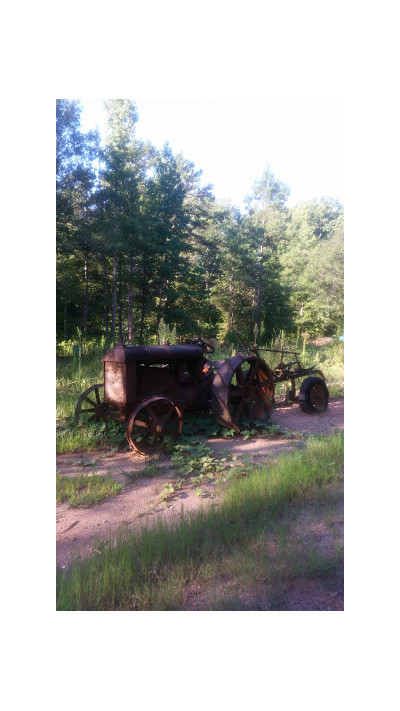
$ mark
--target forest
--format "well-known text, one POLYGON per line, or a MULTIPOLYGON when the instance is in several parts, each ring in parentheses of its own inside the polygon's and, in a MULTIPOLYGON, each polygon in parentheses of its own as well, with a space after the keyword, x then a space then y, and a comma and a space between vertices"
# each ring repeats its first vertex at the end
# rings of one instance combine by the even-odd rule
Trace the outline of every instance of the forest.
POLYGON ((106 348, 117 341, 130 344, 175 343, 190 337, 214 338, 227 344, 236 342, 235 332, 239 332, 243 340, 268 343, 284 332, 290 338, 340 335, 343 331, 343 279, 344 245, 343 206, 331 196, 288 207, 290 187, 273 174, 267 162, 263 174, 255 180, 252 194, 246 197, 245 210, 215 200, 211 185, 201 185, 202 170, 181 154, 174 154, 167 142, 161 150, 135 136, 139 117, 133 100, 106 100, 107 134, 102 139, 97 131, 82 132, 80 100, 59 99, 56 108, 56 260, 57 317, 56 330, 58 352, 68 354, 73 343, 97 343, 106 348))

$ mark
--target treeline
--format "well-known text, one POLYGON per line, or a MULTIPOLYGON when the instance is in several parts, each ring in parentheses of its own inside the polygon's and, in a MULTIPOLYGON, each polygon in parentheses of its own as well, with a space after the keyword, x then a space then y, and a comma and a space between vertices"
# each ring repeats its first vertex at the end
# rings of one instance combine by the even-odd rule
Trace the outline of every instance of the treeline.
POLYGON ((110 100, 105 102, 108 120, 107 135, 102 143, 97 132, 82 133, 80 126, 80 103, 74 100, 57 100, 57 341, 64 341, 80 334, 83 339, 104 339, 105 344, 117 341, 139 344, 153 341, 161 323, 182 338, 197 335, 231 341, 237 329, 245 339, 269 340, 280 332, 329 335, 341 332, 343 325, 343 208, 337 201, 328 198, 288 208, 289 187, 275 177, 268 166, 247 201, 245 215, 229 204, 218 204, 212 193, 212 186, 201 186, 201 171, 181 155, 174 155, 167 143, 161 151, 137 138, 135 132, 138 116, 134 103, 129 100, 110 100))

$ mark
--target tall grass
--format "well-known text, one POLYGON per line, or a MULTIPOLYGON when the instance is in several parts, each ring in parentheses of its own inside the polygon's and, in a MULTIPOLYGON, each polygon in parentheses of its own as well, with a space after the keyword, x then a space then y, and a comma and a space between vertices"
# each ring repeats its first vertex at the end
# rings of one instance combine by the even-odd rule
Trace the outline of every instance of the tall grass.
POLYGON ((245 479, 233 482, 225 492, 224 500, 220 507, 201 511, 182 518, 176 527, 168 527, 160 522, 155 527, 120 536, 116 544, 104 544, 96 556, 72 564, 71 570, 57 574, 57 610, 81 610, 182 609, 186 583, 196 578, 206 567, 247 543, 263 532, 274 529, 292 502, 306 499, 327 483, 340 480, 343 460, 343 436, 336 434, 330 437, 310 440, 306 449, 295 454, 282 455, 278 463, 248 470, 248 475, 245 479))

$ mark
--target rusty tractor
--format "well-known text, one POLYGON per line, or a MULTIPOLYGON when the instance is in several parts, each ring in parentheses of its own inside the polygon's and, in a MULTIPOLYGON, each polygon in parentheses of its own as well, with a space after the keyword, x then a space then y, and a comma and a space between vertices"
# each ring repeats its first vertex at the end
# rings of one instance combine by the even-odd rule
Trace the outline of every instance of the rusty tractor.
POLYGON ((75 412, 76 420, 81 423, 115 420, 125 423, 127 440, 131 449, 146 456, 167 437, 177 438, 182 432, 184 413, 194 411, 207 411, 211 408, 222 425, 240 432, 240 421, 244 418, 254 421, 267 421, 275 401, 274 394, 275 383, 286 381, 292 383, 288 393, 288 401, 296 400, 294 379, 307 375, 300 388, 298 399, 301 408, 307 412, 321 412, 326 409, 329 396, 322 373, 312 368, 303 369, 297 357, 293 363, 283 364, 283 355, 290 352, 281 350, 281 362, 272 370, 261 357, 257 348, 252 344, 230 358, 215 361, 207 359, 214 351, 213 347, 200 338, 194 338, 181 345, 147 346, 134 346, 117 344, 103 356, 104 383, 91 386, 79 398, 75 412))

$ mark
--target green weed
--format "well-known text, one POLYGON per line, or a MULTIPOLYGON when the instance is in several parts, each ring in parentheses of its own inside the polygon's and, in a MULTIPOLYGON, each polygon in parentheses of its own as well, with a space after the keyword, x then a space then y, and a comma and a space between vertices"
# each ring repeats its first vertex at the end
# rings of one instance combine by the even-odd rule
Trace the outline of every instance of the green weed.
POLYGON ((162 502, 168 501, 174 497, 178 491, 180 491, 184 482, 182 479, 177 481, 170 481, 165 484, 162 490, 158 496, 158 499, 162 502))

